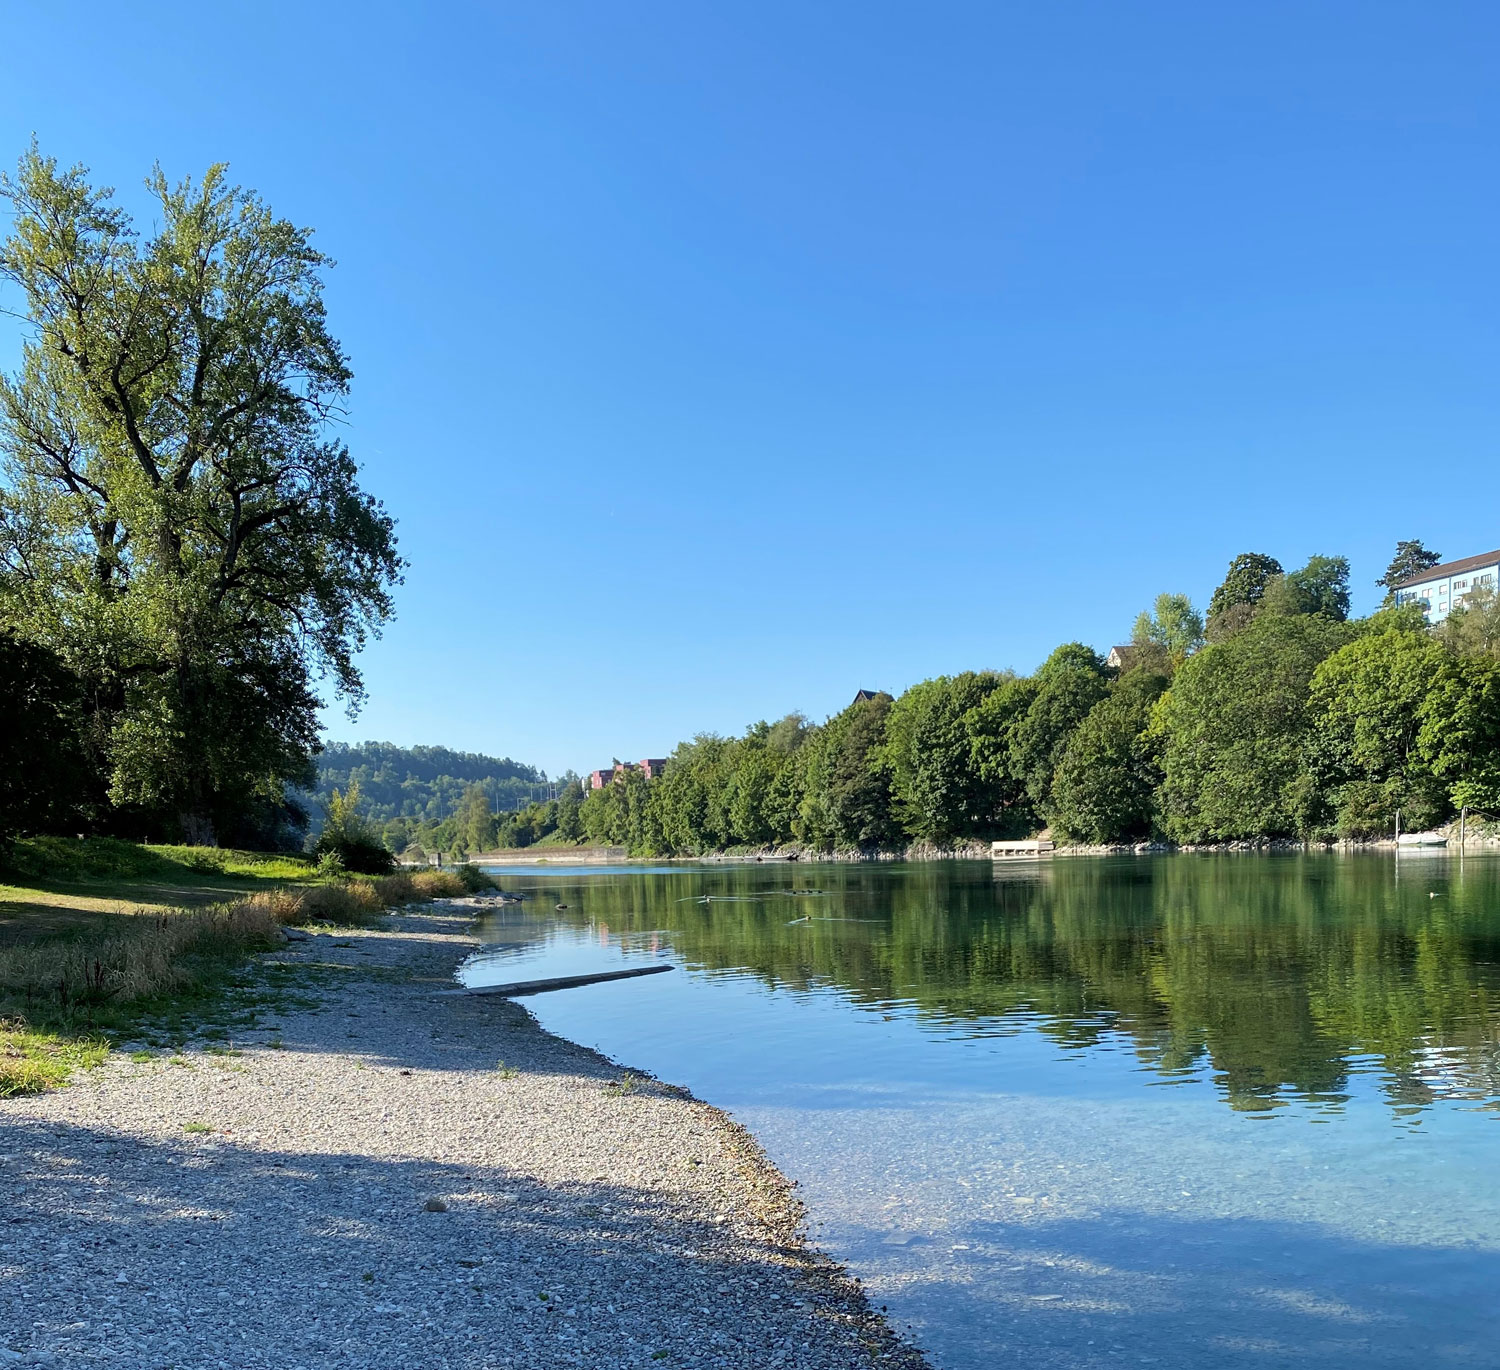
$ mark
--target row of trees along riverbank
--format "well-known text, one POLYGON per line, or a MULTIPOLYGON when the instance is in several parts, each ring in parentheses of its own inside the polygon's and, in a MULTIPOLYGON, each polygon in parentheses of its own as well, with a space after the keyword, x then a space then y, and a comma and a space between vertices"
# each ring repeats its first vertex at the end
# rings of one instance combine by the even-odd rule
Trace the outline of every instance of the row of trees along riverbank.
MULTIPOLYGON (((1062 644, 1032 676, 984 670, 920 682, 899 696, 865 696, 819 726, 795 714, 730 738, 703 734, 677 747, 658 780, 627 771, 598 791, 568 790, 560 801, 515 814, 531 841, 587 839, 651 856, 795 843, 816 849, 897 848, 915 842, 943 845, 1024 834, 1045 825, 1064 841, 1107 843, 1155 838, 1194 843, 1285 837, 1362 839, 1391 832, 1399 808, 1409 829, 1440 824, 1460 806, 1500 813, 1500 601, 1482 589, 1439 628, 1429 628, 1419 607, 1388 605, 1366 619, 1349 619, 1348 563, 1344 558, 1318 557, 1288 573, 1268 555, 1246 554, 1234 559, 1203 620, 1183 596, 1163 595, 1138 621, 1121 670, 1081 643, 1062 644)), ((1390 586, 1438 560, 1418 543, 1403 543, 1382 584, 1390 586)))

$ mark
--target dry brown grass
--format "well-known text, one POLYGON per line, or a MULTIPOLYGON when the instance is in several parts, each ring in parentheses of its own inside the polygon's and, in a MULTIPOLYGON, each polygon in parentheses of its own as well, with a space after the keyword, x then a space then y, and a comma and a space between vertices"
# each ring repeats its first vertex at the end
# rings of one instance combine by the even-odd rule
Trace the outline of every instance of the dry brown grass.
POLYGON ((450 871, 433 870, 420 872, 409 877, 420 899, 431 899, 462 897, 469 892, 468 887, 458 875, 450 871))
POLYGON ((386 909, 443 898, 462 897, 468 892, 463 880, 456 874, 446 871, 426 871, 413 874, 399 873, 369 881, 351 880, 336 884, 306 887, 285 887, 252 895, 245 902, 267 910, 282 924, 296 926, 319 922, 350 926, 366 922, 386 909))
POLYGON ((300 926, 310 923, 329 923, 350 927, 368 921, 387 907, 373 884, 352 881, 343 884, 303 887, 286 887, 252 895, 242 902, 266 911, 279 925, 300 926))
POLYGON ((274 945, 279 939, 275 913, 251 899, 212 908, 139 918, 135 926, 90 940, 62 940, 27 944, 0 951, 0 990, 7 999, 26 1001, 45 1000, 64 1009, 81 1004, 106 1002, 123 1003, 159 996, 192 978, 185 961, 194 956, 221 956, 274 945))
POLYGON ((349 926, 370 922, 386 908, 464 895, 468 888, 461 876, 442 870, 323 885, 274 887, 209 907, 157 910, 123 906, 65 910, 85 920, 36 939, 0 944, 0 1098, 63 1084, 72 1069, 99 1063, 109 1047, 96 1033, 100 1023, 123 1023, 143 1009, 150 1011, 222 973, 248 952, 269 949, 282 941, 280 926, 327 923, 349 926))

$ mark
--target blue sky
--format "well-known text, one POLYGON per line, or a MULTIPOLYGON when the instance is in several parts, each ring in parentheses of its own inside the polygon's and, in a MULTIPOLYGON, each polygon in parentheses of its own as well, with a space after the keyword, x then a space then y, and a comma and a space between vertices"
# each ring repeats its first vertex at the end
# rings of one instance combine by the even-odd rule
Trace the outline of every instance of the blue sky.
MULTIPOLYGON (((800 709, 820 719, 862 687, 891 689, 966 667, 1032 668, 1062 639, 1109 647, 1159 590, 1185 591, 1202 605, 1235 552, 1348 554, 1362 610, 1397 538, 1418 536, 1449 557, 1500 547, 1494 496, 1500 367, 1499 10, 1488 4, 1275 3, 861 4, 282 4, 8 6, 0 55, 0 160, 13 161, 31 135, 147 210, 140 182, 156 158, 173 177, 221 160, 336 257, 328 306, 357 373, 347 438, 412 560, 396 620, 363 658, 371 698, 356 722, 330 708, 329 734, 506 753, 556 772, 667 751, 678 739, 800 709)), ((0 360, 14 362, 15 333, 2 330, 0 360)))

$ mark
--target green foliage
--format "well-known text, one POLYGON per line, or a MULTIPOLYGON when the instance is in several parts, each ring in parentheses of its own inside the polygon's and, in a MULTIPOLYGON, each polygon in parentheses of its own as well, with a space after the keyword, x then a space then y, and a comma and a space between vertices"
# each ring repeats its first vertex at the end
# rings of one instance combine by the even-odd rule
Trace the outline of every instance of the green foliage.
MULTIPOLYGON (((665 795, 665 788, 648 796, 648 783, 641 772, 630 769, 599 790, 589 791, 580 808, 580 817, 585 834, 589 840, 598 844, 624 847, 636 854, 651 855, 672 851, 690 852, 708 849, 707 845, 689 847, 697 831, 690 825, 678 826, 675 844, 663 836, 663 804, 657 801, 665 795)), ((723 827, 716 827, 710 839, 720 846, 727 846, 723 827)), ((677 754, 693 751, 697 744, 682 744, 677 754)), ((680 786, 673 794, 681 801, 686 793, 680 786)), ((664 787, 671 774, 670 766, 666 777, 654 784, 664 787)), ((716 810, 722 815, 722 790, 716 810)))
POLYGON ((1348 558, 1313 556, 1303 568, 1272 579, 1266 586, 1259 605, 1259 612, 1287 616, 1302 614, 1318 614, 1335 621, 1346 621, 1350 604, 1348 558))
POLYGON ((1329 823, 1339 836, 1359 838, 1391 832, 1399 808, 1408 827, 1427 827, 1446 817, 1446 797, 1417 745, 1423 706, 1448 662, 1448 653, 1427 634, 1391 629, 1349 643, 1320 663, 1313 675, 1309 699, 1310 727, 1305 748, 1309 780, 1301 827, 1315 830, 1329 823))
POLYGON ((319 874, 334 875, 344 872, 375 875, 388 874, 394 867, 394 860, 361 810, 359 786, 355 783, 345 792, 335 790, 326 805, 324 823, 314 847, 314 853, 319 859, 319 874))
POLYGON ((403 748, 390 743, 369 741, 357 744, 329 742, 317 759, 317 782, 312 798, 323 803, 334 789, 358 783, 369 818, 382 828, 397 818, 406 820, 402 830, 410 837, 423 823, 436 823, 455 814, 469 786, 481 785, 496 812, 515 810, 538 798, 538 791, 547 785, 547 777, 540 771, 512 760, 430 746, 403 748))
POLYGON ((1275 558, 1259 553, 1242 553, 1231 561, 1224 580, 1214 592, 1208 605, 1208 616, 1211 621, 1232 610, 1244 606, 1252 608, 1259 603, 1271 579, 1283 573, 1283 568, 1275 558))
POLYGON ((857 699, 810 736, 802 750, 801 787, 794 823, 795 838, 817 848, 846 850, 887 848, 899 845, 904 837, 894 817, 889 774, 880 754, 886 739, 886 724, 893 701, 889 694, 879 693, 868 699, 857 699))
MULTIPOLYGON (((1500 590, 1491 585, 1481 585, 1470 591, 1462 603, 1451 610, 1440 629, 1445 642, 1459 655, 1500 657, 1500 590)), ((1413 604, 1402 607, 1425 622, 1425 613, 1421 606, 1413 604)))
POLYGON ((1308 723, 1308 692, 1317 664, 1355 636, 1351 628, 1316 615, 1259 617, 1233 639, 1209 646, 1186 662, 1153 710, 1152 731, 1160 746, 1164 778, 1158 794, 1165 830, 1174 840, 1196 842, 1291 835, 1297 832, 1305 809, 1302 758, 1308 723))
POLYGON ((1068 738, 1053 780, 1049 819, 1055 831, 1065 839, 1089 844, 1150 837, 1155 823, 1155 789, 1160 779, 1151 739, 1146 734, 1153 706, 1168 684, 1166 676, 1134 670, 1115 683, 1105 697, 1095 704, 1068 738))
POLYGON ((1441 563, 1440 554, 1426 549, 1420 540, 1398 540, 1395 554, 1385 573, 1376 583, 1393 593, 1396 586, 1441 563))
POLYGON ((158 203, 153 230, 145 237, 80 168, 64 170, 33 148, 0 187, 14 209, 11 233, 0 245, 0 277, 18 288, 30 331, 17 373, 0 380, 0 623, 31 643, 45 643, 82 682, 87 736, 119 824, 206 841, 286 826, 285 787, 309 783, 318 729, 314 676, 324 674, 353 706, 363 697, 354 655, 392 611, 390 589, 401 573, 390 517, 358 486, 355 463, 328 431, 348 392, 350 369, 325 320, 321 277, 327 262, 301 230, 211 167, 200 183, 169 184, 158 170, 147 182, 158 203))
POLYGON ((581 784, 575 780, 566 785, 557 802, 554 830, 558 839, 565 842, 577 842, 584 834, 580 815, 583 793, 581 784))
POLYGON ((1456 807, 1466 806, 1493 815, 1500 814, 1500 662, 1492 657, 1448 657, 1420 706, 1421 726, 1417 739, 1418 751, 1436 778, 1449 787, 1449 802, 1456 807))
POLYGON ((940 844, 989 834, 999 817, 1002 788, 990 783, 972 764, 974 739, 969 726, 970 716, 1006 678, 994 672, 967 672, 955 677, 941 677, 914 685, 893 703, 886 718, 886 740, 878 759, 889 771, 895 810, 905 831, 915 838, 940 844))
POLYGON ((1071 734, 1108 691, 1110 675, 1098 653, 1078 642, 1057 647, 1034 676, 1034 692, 1026 711, 1015 720, 1009 740, 1010 775, 1021 784, 1033 809, 1045 816, 1053 809, 1053 780, 1071 734))
POLYGON ((483 786, 475 784, 466 789, 455 817, 455 847, 466 852, 479 852, 495 849, 497 838, 497 823, 487 794, 483 786))
POLYGON ((1132 631, 1132 643, 1139 647, 1157 648, 1173 667, 1201 647, 1204 640, 1204 621, 1186 595, 1164 593, 1156 597, 1152 612, 1143 611, 1138 617, 1132 631))
POLYGON ((462 883, 466 892, 473 894, 497 888, 495 880, 475 865, 466 863, 457 867, 454 872, 462 883))

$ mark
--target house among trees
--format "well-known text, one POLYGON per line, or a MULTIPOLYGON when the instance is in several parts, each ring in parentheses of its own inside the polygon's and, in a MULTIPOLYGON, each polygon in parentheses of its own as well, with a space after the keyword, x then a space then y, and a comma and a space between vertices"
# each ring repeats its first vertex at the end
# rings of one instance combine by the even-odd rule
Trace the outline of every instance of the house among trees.
POLYGON ((660 777, 667 763, 665 759, 655 758, 647 758, 634 763, 624 763, 615 758, 611 768, 603 768, 591 772, 589 776, 589 790, 600 790, 617 779, 622 779, 627 772, 638 771, 648 780, 660 777))
POLYGON ((1105 660, 1105 664, 1111 668, 1123 673, 1131 667, 1139 651, 1139 644, 1120 644, 1112 647, 1105 660))
POLYGON ((1451 610, 1462 606, 1468 595, 1482 585, 1494 590, 1500 582, 1500 549, 1467 558, 1431 566, 1390 587, 1394 592, 1397 604, 1422 603, 1429 621, 1436 623, 1446 619, 1451 610))

